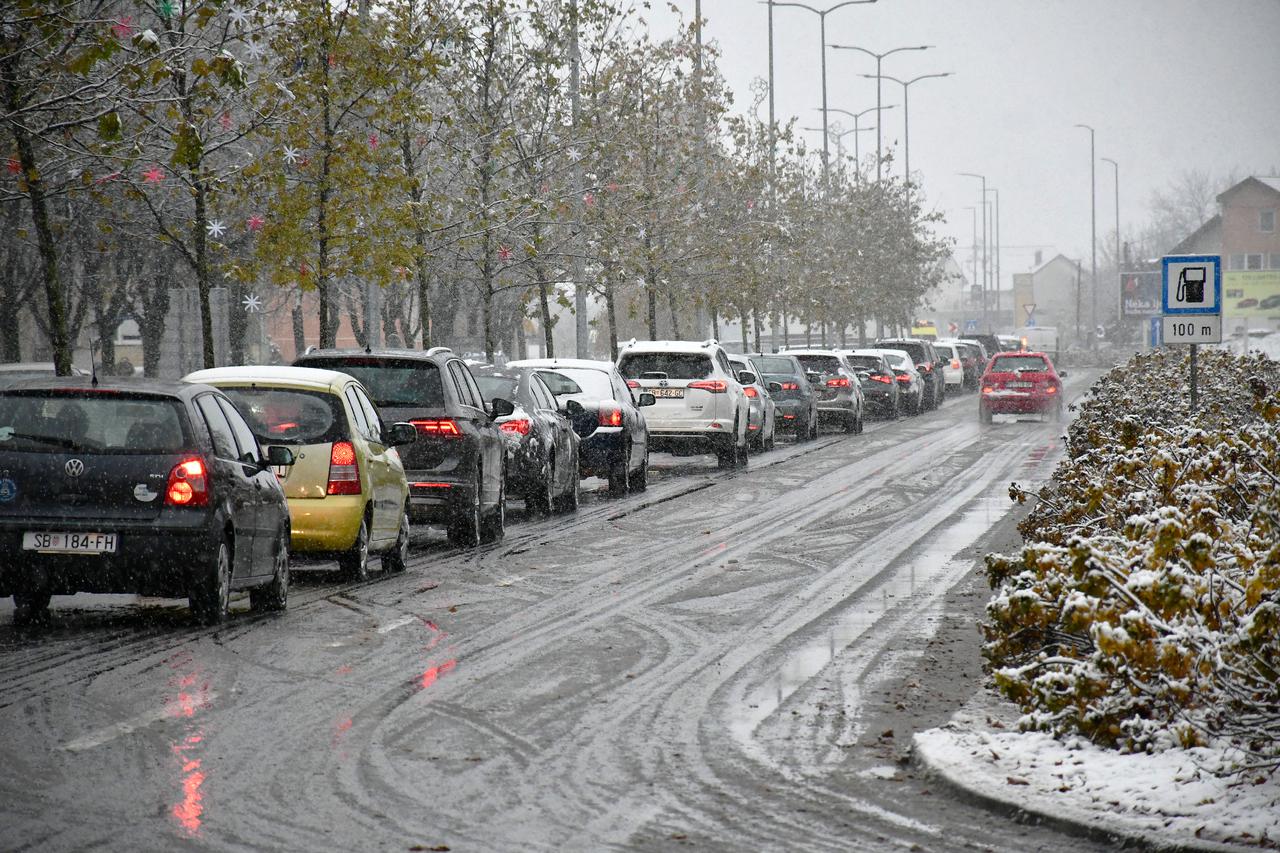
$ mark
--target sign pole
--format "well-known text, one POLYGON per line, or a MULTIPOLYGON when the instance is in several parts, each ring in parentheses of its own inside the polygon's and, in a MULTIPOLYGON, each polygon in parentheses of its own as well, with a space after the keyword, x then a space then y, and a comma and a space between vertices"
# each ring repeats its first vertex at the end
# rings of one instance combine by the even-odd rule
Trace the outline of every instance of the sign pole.
POLYGON ((1197 382, 1197 355, 1198 345, 1190 344, 1190 406, 1193 413, 1196 411, 1198 405, 1197 382))

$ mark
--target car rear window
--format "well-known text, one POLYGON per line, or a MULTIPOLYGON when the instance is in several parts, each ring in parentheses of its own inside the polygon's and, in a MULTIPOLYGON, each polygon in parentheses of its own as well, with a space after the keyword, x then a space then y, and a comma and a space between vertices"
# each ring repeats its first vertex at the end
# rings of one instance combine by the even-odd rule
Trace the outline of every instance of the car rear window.
POLYGON ((883 365, 880 359, 872 356, 851 355, 847 357, 850 364, 856 368, 870 370, 879 370, 883 369, 883 365))
POLYGON ((910 359, 902 355, 891 353, 886 353, 885 357, 891 366, 896 367, 910 367, 914 366, 910 359))
POLYGON ((576 368, 558 367, 553 370, 539 370, 539 374, 554 395, 561 396, 573 396, 588 400, 615 399, 609 374, 601 371, 587 368, 576 368), (573 387, 565 383, 566 379, 573 383, 573 387))
POLYGON ((918 343, 893 341, 885 344, 891 343, 893 349, 904 351, 917 363, 932 360, 927 358, 924 346, 918 343))
POLYGON ((1048 370, 1048 365, 1043 358, 1036 356, 1023 356, 1019 355, 999 357, 995 359, 990 369, 993 372, 1042 371, 1048 370))
POLYGON ((753 359, 753 362, 758 365, 761 372, 770 375, 795 375, 796 371, 795 366, 789 358, 770 357, 766 356, 759 359, 753 359))
POLYGON ((796 355, 795 357, 807 371, 829 374, 837 373, 841 364, 839 357, 824 355, 796 355))
POLYGON ((473 377, 480 390, 482 395, 486 401, 491 401, 497 397, 511 401, 515 400, 519 380, 509 377, 489 376, 473 373, 473 377))
POLYGON ((633 353, 624 355, 620 361, 619 370, 626 378, 640 378, 647 373, 664 373, 666 378, 679 380, 704 378, 710 376, 713 368, 710 355, 702 353, 633 353))
POLYGON ((348 431, 340 399, 334 394, 328 392, 257 387, 233 388, 221 389, 233 403, 261 444, 305 445, 326 443, 346 439, 348 431))
POLYGON ((0 394, 0 451, 57 452, 68 451, 119 453, 177 453, 190 445, 184 427, 183 406, 179 400, 167 397, 128 395, 112 392, 16 391, 0 394))
POLYGON ((434 362, 414 359, 392 359, 372 357, 352 356, 309 358, 296 363, 301 366, 341 371, 358 379, 368 391, 372 400, 377 407, 426 408, 438 408, 446 406, 439 369, 434 362))

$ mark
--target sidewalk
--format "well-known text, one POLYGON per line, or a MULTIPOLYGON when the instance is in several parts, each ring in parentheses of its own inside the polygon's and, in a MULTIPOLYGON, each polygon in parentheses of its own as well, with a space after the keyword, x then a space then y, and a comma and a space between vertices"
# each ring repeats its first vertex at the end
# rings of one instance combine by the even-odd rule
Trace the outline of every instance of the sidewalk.
POLYGON ((1215 749, 1178 750, 1152 755, 1126 755, 1098 748, 1078 737, 1063 743, 1045 734, 1017 732, 1017 710, 985 688, 944 726, 915 734, 912 760, 928 774, 952 787, 959 795, 1013 818, 1038 820, 1067 833, 1109 841, 1129 841, 1144 849, 1202 851, 1280 850, 1280 775, 1273 775, 1256 784, 1255 777, 1222 779, 1203 769, 1222 764, 1225 756, 1215 749))

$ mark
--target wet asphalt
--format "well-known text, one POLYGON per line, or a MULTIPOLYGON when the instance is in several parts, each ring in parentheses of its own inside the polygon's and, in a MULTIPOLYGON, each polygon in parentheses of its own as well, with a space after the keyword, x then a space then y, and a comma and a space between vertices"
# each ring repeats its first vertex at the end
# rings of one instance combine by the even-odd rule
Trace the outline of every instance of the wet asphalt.
MULTIPOLYGON (((1105 848, 962 803, 909 765, 911 732, 941 724, 984 685, 977 628, 987 595, 981 555, 1016 548, 1019 510, 1007 497, 1010 482, 1033 486, 1048 479, 1061 455, 1063 425, 1027 419, 979 426, 974 395, 966 393, 919 417, 870 423, 862 436, 833 433, 752 457, 746 471, 720 472, 711 457, 654 456, 648 491, 612 500, 596 480, 574 516, 527 517, 515 503, 504 541, 469 553, 450 548, 438 530, 418 530, 409 571, 356 584, 337 582, 324 564, 298 564, 286 614, 251 616, 246 597, 234 600, 232 619, 216 629, 195 625, 182 601, 112 596, 55 597, 49 626, 16 632, 9 598, 0 602, 0 850, 770 850, 1073 851, 1105 848)), ((1083 371, 1067 381, 1069 400, 1089 385, 1083 371)))

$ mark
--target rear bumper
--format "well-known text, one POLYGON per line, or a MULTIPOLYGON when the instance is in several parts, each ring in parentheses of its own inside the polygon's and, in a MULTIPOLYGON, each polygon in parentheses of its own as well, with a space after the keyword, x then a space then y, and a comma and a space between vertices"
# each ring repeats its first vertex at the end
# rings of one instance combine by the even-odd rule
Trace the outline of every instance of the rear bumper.
POLYGON ((659 452, 668 452, 677 455, 690 455, 716 452, 732 445, 736 440, 733 419, 709 419, 700 422, 679 427, 666 426, 650 427, 650 449, 659 452))
POLYGON ((15 590, 45 589, 53 594, 96 593, 131 593, 147 595, 182 597, 188 595, 193 580, 212 568, 217 557, 211 516, 203 515, 187 523, 123 524, 95 521, 6 521, 0 525, 0 596, 12 595, 15 590), (117 551, 113 554, 91 555, 48 554, 22 550, 23 532, 74 531, 117 533, 117 551))
POLYGON ((1042 413, 1052 411, 1060 403, 1061 395, 1035 394, 1028 394, 1006 391, 993 394, 982 394, 979 405, 992 414, 1042 413))
POLYGON ((610 469, 624 454, 626 437, 622 427, 605 427, 598 429, 589 436, 581 439, 579 446, 579 464, 581 477, 606 476, 610 469))
POLYGON ((310 554, 338 552, 351 548, 357 537, 367 500, 363 495, 333 495, 317 499, 289 499, 291 522, 291 552, 310 554))

